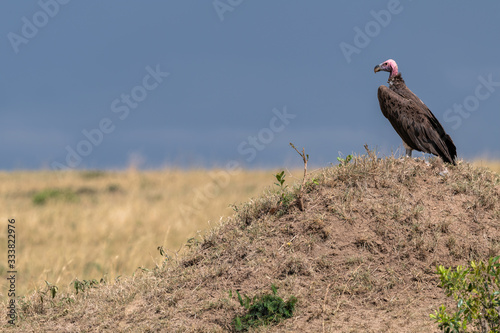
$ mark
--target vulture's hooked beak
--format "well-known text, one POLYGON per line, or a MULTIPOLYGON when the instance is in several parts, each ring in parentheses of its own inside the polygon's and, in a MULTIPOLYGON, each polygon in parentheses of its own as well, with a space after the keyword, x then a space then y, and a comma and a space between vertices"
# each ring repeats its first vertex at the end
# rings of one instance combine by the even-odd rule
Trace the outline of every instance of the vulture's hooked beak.
POLYGON ((379 66, 381 65, 376 65, 374 68, 374 73, 378 73, 377 72, 382 70, 383 69, 379 66))

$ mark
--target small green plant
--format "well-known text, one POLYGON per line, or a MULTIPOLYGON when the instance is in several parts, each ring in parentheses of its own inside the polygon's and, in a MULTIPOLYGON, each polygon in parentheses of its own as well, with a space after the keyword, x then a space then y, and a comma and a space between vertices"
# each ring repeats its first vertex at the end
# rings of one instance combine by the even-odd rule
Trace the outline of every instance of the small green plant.
POLYGON ((172 259, 171 256, 168 255, 167 252, 163 247, 164 246, 158 246, 157 249, 159 252, 161 256, 165 258, 164 260, 165 262, 172 259))
POLYGON ((492 333, 496 333, 500 332, 500 266, 499 260, 500 256, 496 256, 485 263, 481 261, 478 263, 472 261, 469 269, 459 266, 454 270, 440 266, 436 269, 440 279, 440 286, 445 289, 445 292, 448 297, 452 296, 457 302, 457 312, 449 314, 444 304, 430 316, 444 332, 467 332, 468 325, 475 327, 475 331, 492 333))
POLYGON ((287 208, 293 199, 293 195, 287 191, 288 185, 285 185, 285 176, 286 176, 284 171, 281 171, 275 175, 276 180, 275 185, 277 185, 279 188, 280 195, 280 199, 278 203, 278 206, 287 208))
POLYGON ((287 185, 284 185, 285 181, 285 176, 286 176, 284 171, 282 169, 282 171, 276 174, 275 177, 276 178, 278 182, 274 184, 280 187, 281 191, 284 191, 287 187, 287 185))
POLYGON ((306 185, 310 186, 313 185, 319 185, 319 180, 320 179, 316 178, 313 177, 310 181, 306 182, 306 185))
POLYGON ((351 155, 347 155, 346 158, 337 157, 337 160, 340 162, 339 166, 343 166, 347 165, 352 159, 354 157, 350 154, 351 155))
MULTIPOLYGON (((295 296, 290 296, 288 301, 284 302, 283 299, 277 296, 277 289, 274 284, 271 286, 272 294, 264 294, 251 298, 246 295, 241 296, 237 290, 238 302, 248 311, 243 317, 236 316, 233 321, 236 331, 245 331, 252 327, 277 323, 284 319, 292 317, 297 299, 295 296)), ((231 290, 229 293, 230 298, 233 296, 231 290)))
POLYGON ((99 281, 95 280, 97 279, 79 281, 79 279, 75 279, 72 283, 77 295, 78 295, 79 292, 83 292, 88 289, 97 287, 100 283, 105 283, 105 282, 104 278, 99 281))
POLYGON ((56 295, 58 291, 58 287, 52 284, 45 280, 46 285, 47 287, 47 291, 42 293, 45 294, 48 292, 51 296, 52 299, 55 298, 56 295))

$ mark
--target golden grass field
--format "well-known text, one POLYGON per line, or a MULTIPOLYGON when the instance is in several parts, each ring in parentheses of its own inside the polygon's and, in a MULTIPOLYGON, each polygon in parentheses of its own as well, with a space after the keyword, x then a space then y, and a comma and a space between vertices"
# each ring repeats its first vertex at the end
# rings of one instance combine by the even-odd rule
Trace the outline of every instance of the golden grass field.
POLYGON ((500 163, 499 161, 485 160, 477 160, 472 163, 473 165, 479 166, 486 167, 500 174, 500 163))
MULTIPOLYGON (((16 291, 17 296, 27 295, 31 291, 45 287, 45 281, 57 286, 60 291, 67 291, 74 279, 87 280, 104 278, 110 282, 121 275, 131 276, 140 267, 151 269, 163 260, 157 247, 161 246, 172 255, 183 248, 190 237, 195 237, 197 232, 218 224, 221 217, 231 215, 233 211, 230 205, 245 202, 261 194, 266 188, 273 187, 275 170, 242 170, 230 175, 221 170, 182 170, 138 171, 132 169, 124 171, 79 171, 60 173, 45 171, 21 171, 0 173, 0 211, 3 229, 0 233, 0 246, 5 250, 4 259, 0 261, 0 275, 6 276, 7 268, 6 251, 7 220, 16 219, 16 268, 18 272, 16 291)), ((500 162, 478 161, 474 164, 486 166, 500 173, 500 162)), ((4 302, 7 298, 7 284, 3 281, 0 286, 0 299, 4 302)), ((287 184, 297 182, 301 176, 302 170, 293 173, 297 178, 288 173, 287 184)))
MULTIPOLYGON (((4 260, 0 260, 0 276, 7 275, 6 240, 8 219, 15 218, 16 236, 16 268, 18 272, 16 294, 20 296, 45 286, 45 281, 57 286, 62 291, 67 290, 74 279, 87 280, 104 278, 111 282, 120 275, 132 275, 139 267, 152 268, 161 261, 159 246, 170 251, 169 256, 183 248, 188 238, 196 236, 198 232, 218 223, 221 217, 233 214, 230 204, 239 204, 259 195, 274 182, 274 171, 239 171, 230 175, 222 170, 177 170, 145 171, 128 170, 124 171, 79 171, 60 173, 45 171, 0 172, 0 208, 3 230, 0 234, 0 244, 4 251, 4 260)), ((7 300, 7 282, 2 282, 0 288, 0 300, 7 300)))

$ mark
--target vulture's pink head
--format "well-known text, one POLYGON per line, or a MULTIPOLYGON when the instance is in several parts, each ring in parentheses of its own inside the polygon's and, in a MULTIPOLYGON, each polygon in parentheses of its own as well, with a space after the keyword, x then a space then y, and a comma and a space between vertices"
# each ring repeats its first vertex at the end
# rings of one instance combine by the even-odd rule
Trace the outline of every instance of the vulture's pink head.
POLYGON ((389 78, 393 77, 398 74, 398 67, 396 63, 393 59, 389 59, 382 63, 376 66, 375 65, 374 71, 375 73, 379 71, 386 71, 390 73, 390 74, 389 78))

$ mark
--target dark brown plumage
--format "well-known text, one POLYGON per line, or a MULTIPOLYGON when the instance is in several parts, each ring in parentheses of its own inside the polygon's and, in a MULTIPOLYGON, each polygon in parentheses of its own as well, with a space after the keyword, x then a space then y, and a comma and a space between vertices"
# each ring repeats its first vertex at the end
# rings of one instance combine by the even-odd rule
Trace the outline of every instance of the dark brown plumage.
POLYGON ((381 110, 384 115, 390 122, 403 141, 407 155, 411 156, 411 151, 416 150, 440 156, 447 163, 455 164, 456 156, 456 148, 451 138, 445 131, 437 119, 429 109, 406 85, 400 73, 398 72, 396 63, 391 59, 375 67, 375 72, 382 70, 391 72, 388 82, 389 87, 383 85, 378 88, 378 98, 381 110))

